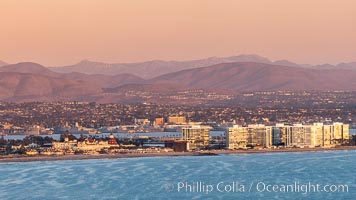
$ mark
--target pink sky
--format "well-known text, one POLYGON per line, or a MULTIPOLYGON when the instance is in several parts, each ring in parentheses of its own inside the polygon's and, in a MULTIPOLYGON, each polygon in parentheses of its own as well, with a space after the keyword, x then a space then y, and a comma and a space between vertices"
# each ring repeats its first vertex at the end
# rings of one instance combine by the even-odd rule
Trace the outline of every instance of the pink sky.
POLYGON ((356 61, 356 0, 350 0, 194 0, 36 0, 26 0, 22 1, 8 0, 0 0, 0 60, 12 63, 24 61, 32 61, 47 65, 63 65, 76 63, 83 59, 108 62, 132 62, 156 59, 173 60, 181 60, 196 59, 214 56, 226 56, 255 53, 273 59, 288 59, 295 62, 317 64, 356 61))

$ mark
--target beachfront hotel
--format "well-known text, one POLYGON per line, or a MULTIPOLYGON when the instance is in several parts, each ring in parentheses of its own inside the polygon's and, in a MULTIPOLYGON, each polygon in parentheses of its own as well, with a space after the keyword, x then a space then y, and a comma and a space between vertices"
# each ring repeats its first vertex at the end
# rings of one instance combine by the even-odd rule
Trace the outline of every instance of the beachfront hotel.
POLYGON ((341 123, 334 123, 330 125, 325 125, 322 123, 315 123, 311 125, 296 124, 292 125, 276 124, 275 126, 253 125, 246 127, 233 126, 226 129, 226 147, 229 149, 245 149, 249 147, 259 148, 268 148, 274 146, 297 147, 331 147, 343 144, 349 139, 349 125, 341 123))
POLYGON ((85 138, 85 139, 81 141, 75 140, 69 140, 68 134, 66 133, 64 137, 64 141, 62 142, 56 141, 52 142, 52 146, 53 150, 65 152, 69 153, 72 152, 72 153, 76 151, 83 151, 83 152, 95 154, 103 149, 114 149, 119 148, 119 145, 115 139, 113 134, 111 133, 109 137, 109 140, 105 140, 93 138, 85 138))

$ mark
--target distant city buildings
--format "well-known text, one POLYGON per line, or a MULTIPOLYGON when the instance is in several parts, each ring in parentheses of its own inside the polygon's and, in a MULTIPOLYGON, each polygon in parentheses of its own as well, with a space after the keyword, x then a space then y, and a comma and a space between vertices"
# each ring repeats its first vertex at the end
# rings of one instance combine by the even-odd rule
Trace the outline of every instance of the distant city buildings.
POLYGON ((186 122, 186 118, 183 116, 169 116, 168 119, 168 123, 173 124, 185 124, 186 122))
POLYGON ((155 123, 155 126, 163 126, 165 122, 164 118, 162 117, 158 117, 160 118, 155 118, 155 122, 154 120, 155 123))
MULTIPOLYGON (((197 104, 190 102, 186 104, 173 104, 170 100, 168 104, 151 103, 137 104, 98 104, 94 102, 38 102, 12 103, 0 102, 0 136, 33 135, 43 138, 47 137, 46 144, 40 139, 39 148, 28 144, 37 143, 31 140, 18 141, 14 140, 8 141, 0 140, 0 154, 12 152, 8 146, 13 146, 14 152, 20 152, 27 149, 29 155, 34 155, 37 149, 39 153, 49 155, 66 153, 86 153, 121 152, 125 153, 136 151, 160 151, 164 148, 176 151, 198 151, 207 149, 218 149, 277 148, 330 147, 356 143, 356 137, 350 139, 348 132, 356 133, 356 114, 354 98, 356 92, 290 92, 286 91, 264 92, 251 92, 233 95, 234 97, 215 104, 209 100, 207 104, 200 104, 201 95, 214 99, 223 97, 197 91, 189 91, 169 96, 179 101, 189 98, 195 99, 197 104), (67 131, 78 138, 72 137, 59 141, 51 140, 55 134, 63 134, 67 131), (147 136, 144 138, 135 133, 160 133, 165 131, 166 137, 147 136), (126 133, 128 138, 115 138, 106 134, 111 132, 115 134, 126 133), (209 131, 221 131, 226 129, 226 134, 209 135, 209 131)), ((147 94, 148 99, 152 94, 147 94)))
POLYGON ((78 154, 129 153, 145 153, 149 152, 154 153, 174 151, 178 152, 197 151, 201 151, 215 149, 228 149, 232 150, 243 149, 263 149, 286 148, 330 148, 343 145, 355 145, 356 137, 349 138, 349 125, 338 122, 328 124, 319 123, 307 124, 277 124, 272 126, 261 124, 252 124, 245 126, 233 124, 225 128, 225 134, 216 135, 211 135, 212 126, 192 124, 176 125, 181 127, 181 133, 172 132, 168 135, 159 137, 160 133, 156 133, 155 136, 147 136, 127 133, 127 136, 115 138, 113 133, 106 135, 99 136, 95 134, 80 135, 78 138, 66 131, 61 137, 59 141, 47 136, 42 136, 36 135, 26 136, 22 141, 16 140, 5 140, 3 134, 0 139, 0 154, 55 155, 78 154))
POLYGON ((228 149, 235 149, 258 148, 268 148, 273 146, 296 147, 330 147, 343 144, 349 140, 349 125, 341 123, 334 123, 331 125, 325 125, 322 123, 315 123, 311 125, 296 124, 292 125, 276 124, 275 126, 255 125, 250 125, 247 127, 240 127, 236 126, 227 128, 226 133, 226 144, 228 149))
MULTIPOLYGON (((178 100, 178 104, 168 101, 165 105, 157 101, 139 104, 100 104, 93 102, 36 102, 14 103, 0 102, 0 134, 37 134, 44 135, 54 133, 63 133, 68 130, 72 133, 95 133, 107 129, 114 132, 119 132, 127 126, 126 130, 133 132, 157 132, 162 131, 169 125, 178 125, 190 122, 200 122, 214 127, 223 126, 230 123, 245 126, 249 124, 264 124, 270 126, 277 123, 294 123, 311 124, 317 122, 328 124, 336 121, 356 126, 355 92, 330 91, 324 92, 319 91, 309 92, 305 91, 295 92, 281 91, 267 92, 249 92, 235 95, 232 99, 219 100, 217 104, 209 100, 204 103, 185 98, 178 100)), ((187 97, 195 98, 199 96, 199 91, 189 91, 178 94, 187 97)))
POLYGON ((142 125, 150 125, 150 120, 146 118, 144 119, 135 119, 135 124, 142 125))

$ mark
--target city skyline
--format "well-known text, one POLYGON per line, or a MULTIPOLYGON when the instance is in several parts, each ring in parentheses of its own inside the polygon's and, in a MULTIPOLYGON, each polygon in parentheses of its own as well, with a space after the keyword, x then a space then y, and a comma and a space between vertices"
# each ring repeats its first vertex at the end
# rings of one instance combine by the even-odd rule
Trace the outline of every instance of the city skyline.
POLYGON ((0 51, 0 60, 12 63, 27 61, 37 62, 49 66, 56 66, 72 64, 84 59, 113 63, 122 62, 136 62, 159 59, 166 60, 181 60, 198 59, 214 56, 221 57, 242 54, 257 54, 265 56, 273 60, 285 59, 298 63, 319 64, 328 63, 332 64, 355 61, 354 51, 356 44, 356 29, 353 25, 356 21, 355 2, 350 0, 340 1, 333 0, 327 1, 316 0, 312 1, 285 2, 280 0, 260 1, 172 1, 168 2, 159 0, 151 1, 54 1, 31 0, 20 3, 6 0, 0 2, 0 21, 2 25, 0 40, 2 47, 0 51))

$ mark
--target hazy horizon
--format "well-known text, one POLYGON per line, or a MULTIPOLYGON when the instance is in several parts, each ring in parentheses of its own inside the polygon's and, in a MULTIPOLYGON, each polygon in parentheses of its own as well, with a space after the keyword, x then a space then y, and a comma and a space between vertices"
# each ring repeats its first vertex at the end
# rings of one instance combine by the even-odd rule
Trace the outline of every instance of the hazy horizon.
POLYGON ((170 1, 158 0, 143 1, 125 0, 117 1, 113 0, 103 1, 93 0, 59 1, 31 0, 19 2, 8 0, 1 0, 0 5, 0 22, 2 29, 0 33, 0 60, 10 63, 29 61, 38 63, 48 66, 57 66, 74 64, 84 59, 108 63, 139 62, 151 60, 192 60, 210 57, 223 57, 244 54, 256 54, 272 60, 284 59, 301 64, 316 64, 348 62, 356 61, 356 26, 356 2, 352 0, 317 0, 311 1, 303 0, 294 2, 279 0, 260 1, 256 0, 245 1, 239 0, 235 1, 229 0, 220 1, 208 0, 184 1, 174 0, 170 1))
MULTIPOLYGON (((339 61, 332 63, 328 62, 314 63, 316 64, 306 63, 302 63, 297 61, 293 61, 288 59, 283 58, 277 59, 269 59, 271 58, 265 56, 252 53, 243 53, 234 55, 218 56, 210 56, 187 59, 165 59, 155 58, 144 60, 140 60, 126 61, 128 62, 120 61, 113 62, 102 60, 96 60, 85 58, 75 61, 72 63, 68 63, 60 65, 43 65, 43 63, 34 61, 32 60, 25 60, 12 62, 8 62, 5 60, 0 58, 0 61, 4 62, 8 65, 17 64, 27 62, 39 64, 45 67, 52 68, 60 67, 64 67, 78 64, 85 61, 91 62, 95 62, 109 64, 123 64, 128 63, 126 64, 137 63, 141 63, 154 61, 173 62, 187 62, 197 60, 202 60, 212 58, 224 58, 238 56, 250 56, 248 55, 258 56, 270 60, 272 65, 274 63, 272 62, 281 61, 288 61, 296 64, 300 66, 304 66, 303 65, 307 66, 309 65, 314 66, 331 64, 332 65, 339 65, 337 64, 356 62, 356 58, 355 60, 343 61, 339 61)), ((252 61, 245 61, 248 62, 254 62, 252 61)))

